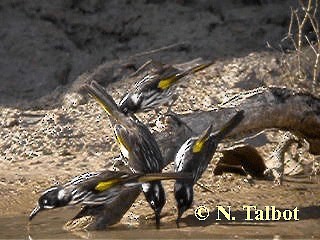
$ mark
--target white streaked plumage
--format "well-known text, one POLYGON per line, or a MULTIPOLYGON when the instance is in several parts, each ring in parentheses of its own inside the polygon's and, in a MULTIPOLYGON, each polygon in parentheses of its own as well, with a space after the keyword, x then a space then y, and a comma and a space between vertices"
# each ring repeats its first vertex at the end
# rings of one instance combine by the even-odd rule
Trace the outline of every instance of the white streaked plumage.
POLYGON ((178 172, 182 171, 184 164, 185 155, 188 149, 190 149, 191 146, 194 141, 192 138, 190 138, 182 145, 176 155, 175 160, 175 167, 174 171, 177 172, 178 172))

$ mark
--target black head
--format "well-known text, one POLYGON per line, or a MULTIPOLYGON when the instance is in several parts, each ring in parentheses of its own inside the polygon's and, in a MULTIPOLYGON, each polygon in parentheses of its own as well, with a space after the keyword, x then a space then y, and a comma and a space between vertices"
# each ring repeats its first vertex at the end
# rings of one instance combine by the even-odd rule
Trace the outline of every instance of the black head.
POLYGON ((159 229, 160 223, 160 214, 164 205, 165 205, 166 199, 164 190, 162 185, 160 181, 152 181, 154 182, 149 182, 142 185, 145 196, 152 209, 155 211, 156 224, 159 229))
POLYGON ((123 97, 119 104, 119 108, 124 114, 133 113, 137 112, 140 108, 140 103, 141 105, 142 98, 141 94, 135 93, 129 93, 123 97))
POLYGON ((174 193, 177 204, 178 212, 178 216, 176 221, 178 228, 179 226, 179 222, 182 215, 185 211, 191 207, 193 200, 193 186, 194 185, 177 181, 176 182, 174 186, 174 193))
POLYGON ((29 217, 30 222, 40 211, 47 209, 51 209, 59 207, 66 206, 68 202, 66 199, 66 195, 62 186, 55 186, 48 189, 44 192, 43 192, 38 201, 38 202, 37 206, 33 209, 29 217))

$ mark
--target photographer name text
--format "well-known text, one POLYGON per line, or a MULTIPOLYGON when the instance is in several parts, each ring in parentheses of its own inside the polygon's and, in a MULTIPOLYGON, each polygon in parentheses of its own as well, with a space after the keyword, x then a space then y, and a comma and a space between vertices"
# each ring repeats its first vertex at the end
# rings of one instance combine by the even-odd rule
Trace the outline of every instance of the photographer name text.
MULTIPOLYGON (((242 210, 244 211, 237 211, 234 215, 232 211, 231 206, 217 206, 215 211, 216 217, 215 215, 215 220, 219 221, 224 220, 234 221, 239 218, 242 217, 244 221, 299 221, 299 209, 296 207, 292 209, 278 209, 274 206, 268 206, 260 207, 252 205, 243 205, 242 210)), ((202 205, 195 209, 195 215, 198 219, 203 221, 209 217, 210 212, 208 208, 202 205)))

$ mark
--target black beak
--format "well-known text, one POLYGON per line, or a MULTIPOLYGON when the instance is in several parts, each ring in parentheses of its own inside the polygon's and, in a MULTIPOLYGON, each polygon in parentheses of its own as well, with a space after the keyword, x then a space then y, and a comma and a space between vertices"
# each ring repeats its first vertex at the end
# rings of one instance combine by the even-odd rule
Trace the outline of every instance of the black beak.
POLYGON ((39 212, 43 209, 37 204, 38 205, 34 208, 29 216, 29 221, 31 221, 38 213, 39 212))
POLYGON ((156 226, 157 229, 160 229, 160 211, 158 211, 156 210, 155 212, 156 226))
POLYGON ((185 211, 181 208, 179 208, 178 211, 178 215, 176 221, 177 228, 181 227, 180 226, 179 223, 180 225, 180 220, 184 212, 185 211))

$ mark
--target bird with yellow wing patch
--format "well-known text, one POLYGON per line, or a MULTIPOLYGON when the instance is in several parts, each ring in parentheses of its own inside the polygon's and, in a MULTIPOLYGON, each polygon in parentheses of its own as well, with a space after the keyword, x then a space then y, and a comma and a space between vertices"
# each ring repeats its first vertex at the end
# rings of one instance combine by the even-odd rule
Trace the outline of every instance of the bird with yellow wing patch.
POLYGON ((180 148, 177 153, 175 159, 175 172, 191 173, 193 177, 192 176, 192 181, 188 180, 176 180, 174 187, 174 192, 177 204, 178 210, 178 216, 176 222, 179 228, 179 222, 182 215, 185 211, 191 207, 193 200, 193 186, 199 179, 207 168, 215 152, 218 145, 224 137, 230 133, 242 120, 244 117, 244 111, 239 111, 236 115, 229 120, 217 133, 212 133, 212 125, 205 129, 201 135, 194 137, 189 138, 180 148))

